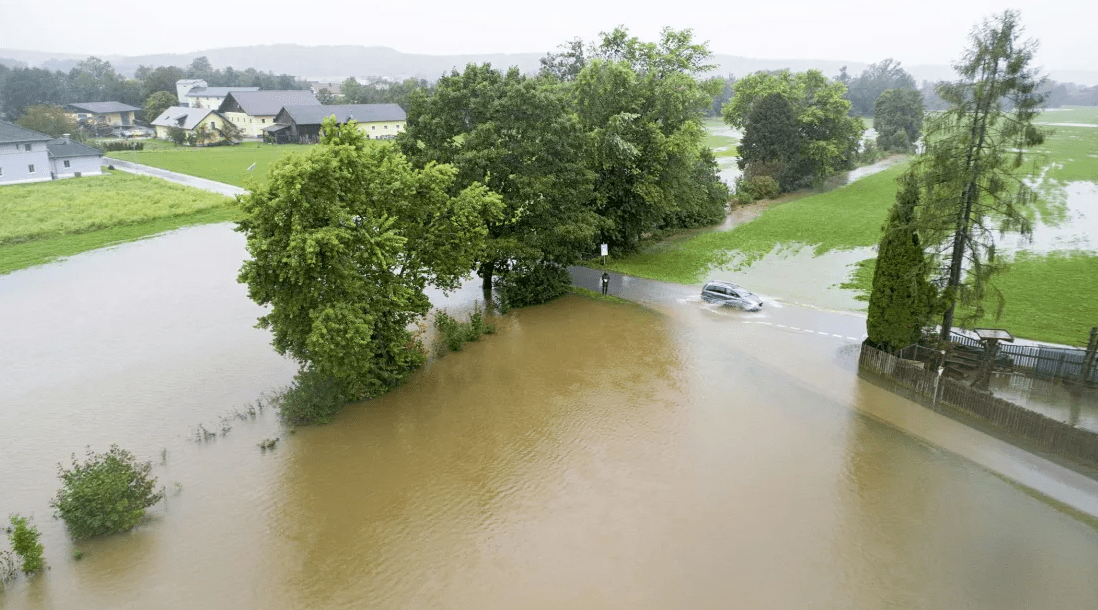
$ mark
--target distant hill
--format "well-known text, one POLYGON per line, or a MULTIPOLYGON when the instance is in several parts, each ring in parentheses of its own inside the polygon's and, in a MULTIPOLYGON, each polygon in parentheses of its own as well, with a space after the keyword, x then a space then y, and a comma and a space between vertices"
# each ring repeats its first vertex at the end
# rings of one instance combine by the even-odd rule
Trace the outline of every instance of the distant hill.
MULTIPOLYGON (((527 73, 535 72, 540 68, 539 60, 546 52, 534 53, 459 55, 425 55, 404 53, 387 47, 346 45, 342 46, 306 46, 290 44, 278 44, 203 50, 190 53, 131 56, 101 56, 123 74, 132 75, 139 65, 157 66, 164 65, 187 66, 195 57, 206 56, 215 68, 233 67, 239 70, 250 68, 318 80, 342 79, 348 76, 379 76, 395 78, 415 77, 433 80, 455 68, 461 69, 468 63, 490 62, 494 66, 503 68, 514 66, 527 73)), ((816 68, 831 76, 838 74, 841 67, 846 65, 848 74, 856 77, 868 64, 863 62, 803 59, 764 59, 718 54, 712 60, 719 66, 715 74, 743 76, 755 71, 787 68, 798 71, 816 68)), ((66 71, 87 56, 71 54, 0 49, 0 61, 66 71)), ((925 80, 935 81, 954 78, 952 67, 943 65, 904 65, 918 82, 925 80)), ((1053 80, 1088 85, 1098 84, 1098 70, 1050 71, 1049 75, 1053 80)))

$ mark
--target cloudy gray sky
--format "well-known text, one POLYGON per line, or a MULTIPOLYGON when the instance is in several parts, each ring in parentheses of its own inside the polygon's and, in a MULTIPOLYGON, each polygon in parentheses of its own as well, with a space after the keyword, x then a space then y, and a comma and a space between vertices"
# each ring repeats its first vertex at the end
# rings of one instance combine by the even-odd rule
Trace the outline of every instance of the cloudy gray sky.
POLYGON ((498 0, 371 2, 356 5, 336 0, 191 0, 181 3, 158 3, 145 0, 119 0, 106 4, 75 0, 57 0, 48 3, 25 0, 0 0, 0 48, 101 55, 188 52, 222 47, 272 43, 377 45, 409 53, 446 54, 501 52, 545 52, 576 36, 589 40, 621 23, 642 39, 654 39, 662 27, 690 28, 717 53, 772 59, 807 58, 873 62, 889 56, 909 65, 950 63, 964 48, 966 35, 980 19, 1008 8, 1020 9, 1028 35, 1041 41, 1038 63, 1047 70, 1094 69, 1098 62, 1098 2, 1082 0, 1013 0, 1010 4, 989 0, 925 0, 917 2, 846 0, 833 3, 816 0, 654 2, 650 0, 607 3, 588 0, 556 0, 545 2, 498 0))

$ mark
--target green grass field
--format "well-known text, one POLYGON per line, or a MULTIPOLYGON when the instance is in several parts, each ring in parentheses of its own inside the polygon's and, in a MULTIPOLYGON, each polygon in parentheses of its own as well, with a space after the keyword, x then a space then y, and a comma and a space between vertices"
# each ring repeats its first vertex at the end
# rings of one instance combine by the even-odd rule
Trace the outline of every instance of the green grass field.
POLYGON ((0 226, 0 274, 80 252, 138 238, 183 226, 236 219, 241 213, 231 198, 173 184, 154 178, 107 171, 106 175, 0 187, 0 216, 4 221, 0 226))
POLYGON ((143 151, 122 151, 107 153, 108 156, 246 188, 248 178, 254 176, 261 184, 266 182, 268 170, 272 162, 291 152, 307 152, 314 145, 276 145, 248 142, 234 146, 212 147, 181 147, 172 145, 143 151), (247 170, 254 162, 255 166, 251 173, 247 170))

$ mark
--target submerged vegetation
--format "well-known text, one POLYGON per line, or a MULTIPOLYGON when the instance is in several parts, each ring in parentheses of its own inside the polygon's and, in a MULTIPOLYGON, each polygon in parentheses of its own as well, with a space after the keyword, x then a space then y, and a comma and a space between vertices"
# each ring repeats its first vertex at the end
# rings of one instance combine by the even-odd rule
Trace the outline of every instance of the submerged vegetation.
POLYGON ((79 462, 74 454, 69 468, 59 465, 58 475, 63 484, 50 504, 56 509, 58 517, 64 520, 71 536, 75 540, 127 531, 137 526, 145 516, 145 509, 158 503, 165 495, 156 489, 157 478, 151 475, 151 462, 140 462, 129 452, 113 444, 109 451, 100 454, 88 450, 85 461, 79 462))

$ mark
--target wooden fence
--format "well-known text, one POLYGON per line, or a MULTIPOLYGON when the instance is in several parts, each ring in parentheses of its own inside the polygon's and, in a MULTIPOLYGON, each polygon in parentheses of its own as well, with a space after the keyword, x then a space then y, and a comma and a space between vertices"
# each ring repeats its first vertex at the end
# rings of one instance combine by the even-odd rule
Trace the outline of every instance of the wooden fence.
POLYGON ((1066 424, 950 379, 938 375, 937 371, 926 371, 920 362, 905 360, 863 344, 859 360, 859 368, 885 377, 931 400, 928 406, 936 411, 952 408, 985 421, 1004 431, 1033 443, 1045 450, 1089 466, 1098 466, 1098 434, 1066 424))
MULTIPOLYGON (((1023 345, 1000 343, 997 347, 996 357, 1009 357, 1013 370, 1044 378, 1071 380, 1081 380, 1091 384, 1098 384, 1098 367, 1087 361, 1087 350, 1075 348, 1038 345, 1023 345), (1084 374, 1084 366, 1088 369, 1084 374)), ((954 332, 950 338, 950 342, 983 351, 984 346, 979 340, 954 332)))

